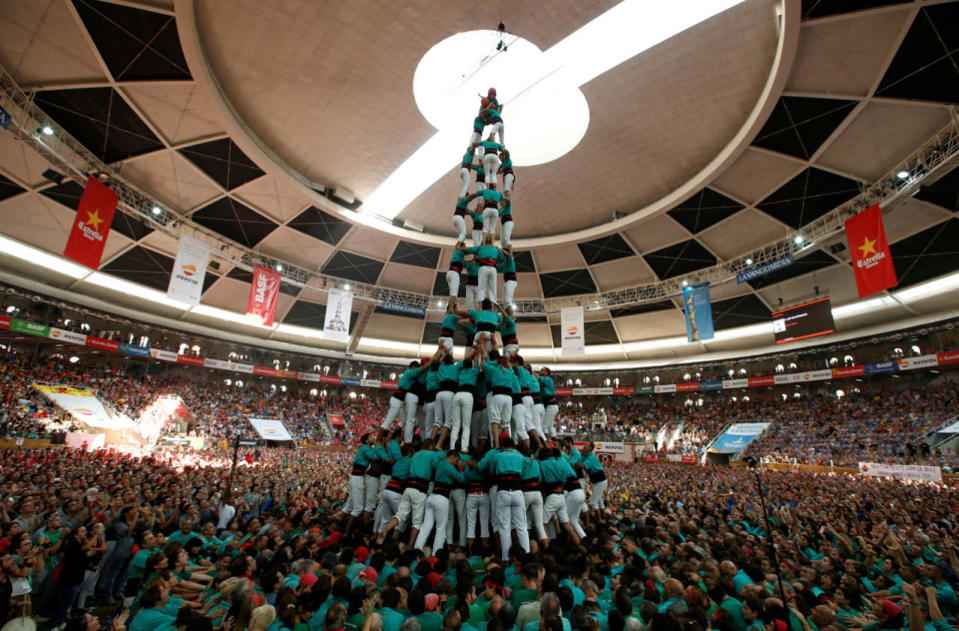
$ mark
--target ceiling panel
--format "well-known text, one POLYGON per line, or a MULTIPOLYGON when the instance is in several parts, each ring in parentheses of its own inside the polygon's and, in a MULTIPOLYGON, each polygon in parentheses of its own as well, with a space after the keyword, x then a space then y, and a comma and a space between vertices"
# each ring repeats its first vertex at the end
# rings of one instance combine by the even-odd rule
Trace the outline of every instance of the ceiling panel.
POLYGON ((198 210, 191 215, 192 220, 225 236, 240 244, 250 247, 255 246, 277 228, 277 224, 271 220, 238 201, 228 197, 223 197, 198 210))
POLYGON ((691 235, 684 227, 666 213, 662 213, 648 219, 645 219, 623 231, 626 237, 639 252, 643 253, 655 250, 667 245, 682 241, 688 240, 691 235))
POLYGON ((306 196, 280 177, 269 175, 254 180, 234 190, 233 195, 281 223, 285 222, 298 215, 310 204, 306 196))
POLYGON ((759 209, 793 228, 798 228, 829 212, 860 193, 859 184, 853 180, 833 173, 810 167, 792 179, 757 205, 759 209))
POLYGON ((716 264, 718 259, 695 240, 691 239, 644 255, 642 256, 661 280, 690 273, 716 264))
POLYGON ((578 248, 573 248, 567 245, 561 246, 538 247, 532 254, 536 264, 536 269, 540 272, 553 272, 561 270, 566 270, 576 267, 584 267, 586 263, 581 253, 578 248))
POLYGON ((923 231, 890 246, 900 288, 912 285, 959 269, 959 219, 955 218, 923 231))
POLYGON ((319 209, 314 206, 310 206, 287 224, 292 228, 332 245, 336 245, 350 231, 350 224, 337 218, 331 214, 319 209))
POLYGON ((398 263, 403 263, 415 266, 423 267, 431 270, 435 270, 438 264, 441 250, 437 247, 426 246, 405 241, 400 241, 397 245, 392 254, 390 261, 398 263))
POLYGON ((959 35, 955 26, 959 21, 959 3, 951 2, 922 7, 917 15, 876 91, 877 96, 959 103, 959 69, 955 57, 959 51, 959 35))
POLYGON ((327 261, 322 270, 324 274, 359 282, 370 284, 375 284, 384 265, 382 262, 347 252, 339 251, 327 261))
POLYGON ((849 100, 809 98, 784 96, 780 98, 766 123, 753 141, 754 145, 806 160, 810 159, 823 143, 846 118, 858 102, 849 100))
POLYGON ((917 198, 923 200, 936 204, 948 210, 959 211, 959 167, 957 167, 936 182, 928 186, 922 185, 919 191, 916 195, 917 198))
POLYGON ((586 268, 579 270, 570 270, 538 275, 543 289, 543 293, 546 298, 592 293, 596 292, 596 287, 586 268))
MULTIPOLYGON (((378 281, 382 286, 420 293, 427 293, 431 291, 435 278, 435 273, 432 269, 425 269, 424 267, 400 263, 391 262, 386 264, 378 281)), ((448 296, 448 291, 443 293, 448 296)))
POLYGON ((173 266, 174 259, 140 246, 134 246, 102 267, 101 271, 163 292, 167 290, 173 266))
POLYGON ((743 205, 709 188, 705 188, 697 194, 668 211, 669 215, 693 234, 697 233, 733 215, 743 209, 743 205))
POLYGON ((718 330, 766 322, 770 320, 770 310, 758 297, 750 293, 741 296, 715 302, 711 305, 714 329, 718 330))
POLYGON ((750 208, 740 212, 729 219, 713 226, 698 234, 697 239, 723 260, 729 260, 785 237, 787 228, 775 219, 764 213, 750 208))
POLYGON ((122 175, 133 183, 152 193, 158 202, 181 213, 186 213, 221 194, 218 188, 193 165, 178 153, 173 151, 162 151, 125 161, 122 170, 122 175))
POLYGON ((656 281, 656 277, 640 256, 633 256, 591 266, 590 269, 601 291, 609 291, 651 283, 656 281))
POLYGON ((193 82, 169 83, 165 82, 160 84, 149 83, 143 84, 126 84, 121 89, 167 141, 175 145, 208 137, 222 132, 222 125, 215 108, 203 90, 193 82))
POLYGON ((749 204, 755 204, 804 169, 804 163, 797 159, 766 150, 749 146, 731 166, 712 182, 710 186, 749 204))
POLYGON ((190 146, 179 150, 181 154, 228 191, 239 187, 264 175, 262 170, 236 146, 232 139, 224 138, 190 146))
POLYGON ((262 253, 282 261, 286 261, 308 270, 314 271, 320 269, 333 252, 334 247, 285 226, 281 226, 272 232, 259 243, 258 248, 262 253))
POLYGON ((607 236, 577 244, 587 264, 591 265, 634 255, 633 251, 630 247, 619 234, 614 233, 607 236))

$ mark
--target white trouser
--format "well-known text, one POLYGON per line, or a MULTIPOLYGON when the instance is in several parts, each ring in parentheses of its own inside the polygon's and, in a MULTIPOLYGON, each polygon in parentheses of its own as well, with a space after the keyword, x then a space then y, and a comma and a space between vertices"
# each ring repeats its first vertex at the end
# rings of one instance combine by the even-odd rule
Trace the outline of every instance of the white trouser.
POLYGON ((514 221, 510 220, 502 224, 502 230, 501 241, 503 247, 509 247, 511 244, 511 236, 514 226, 514 221))
POLYGON ((603 480, 593 484, 592 494, 589 500, 589 507, 594 510, 598 510, 604 507, 604 497, 608 484, 608 480, 603 480))
POLYGON ((483 211, 483 232, 486 233, 495 235, 496 225, 498 218, 498 209, 494 207, 486 207, 483 211))
POLYGON ((541 403, 535 403, 533 409, 533 422, 534 428, 541 438, 545 440, 545 435, 543 427, 545 412, 545 406, 541 403))
POLYGON ((461 451, 465 453, 469 451, 469 446, 473 397, 472 392, 456 392, 453 397, 452 404, 450 443, 450 449, 455 449, 457 440, 462 430, 462 440, 461 451))
POLYGON ((467 309, 470 310, 474 309, 477 305, 477 295, 478 285, 471 285, 467 284, 465 293, 466 297, 467 309))
POLYGON ((547 496, 544 501, 544 522, 548 523, 552 521, 554 517, 558 519, 560 523, 568 523, 569 519, 567 509, 566 499, 562 493, 554 493, 547 496))
POLYGON ((465 243, 467 229, 465 217, 458 215, 453 215, 453 222, 454 228, 457 233, 457 242, 461 243, 465 243))
POLYGON ((544 415, 543 432, 549 437, 554 436, 554 422, 559 409, 557 404, 552 404, 544 407, 544 415))
POLYGON ((436 532, 432 549, 434 553, 441 549, 445 543, 447 522, 449 515, 449 498, 435 493, 427 497, 423 521, 414 545, 414 549, 422 549, 426 543, 435 524, 436 532))
POLYGON ((477 331, 474 337, 474 346, 478 347, 483 356, 487 356, 492 348, 495 340, 495 333, 488 331, 477 331))
POLYGON ((508 306, 512 304, 514 296, 518 283, 516 280, 507 280, 504 282, 503 293, 503 304, 508 306))
POLYGON ((426 498, 426 494, 418 489, 408 488, 404 491, 395 516, 400 524, 404 523, 412 515, 412 527, 419 530, 423 522, 426 498))
POLYGON ((348 504, 349 508, 348 512, 351 517, 358 517, 363 511, 365 500, 365 476, 361 475, 350 475, 349 482, 350 491, 348 504))
MULTIPOLYGON (((441 429, 444 427, 451 427, 453 414, 453 405, 454 391, 442 390, 437 392, 435 418, 437 427, 441 429)), ((452 342, 451 338, 440 338, 443 339, 450 339, 450 353, 452 350, 452 342)))
POLYGON ((484 493, 470 493, 466 499, 467 535, 468 539, 475 539, 476 534, 477 516, 480 527, 481 537, 486 539, 489 535, 490 499, 488 494, 484 493))
POLYGON ((501 533, 501 523, 497 511, 497 498, 498 486, 494 484, 491 486, 488 494, 489 498, 491 521, 491 530, 495 533, 501 533))
POLYGON ((389 474, 381 474, 379 477, 379 490, 380 494, 384 490, 386 485, 389 481, 392 475, 389 474))
POLYGON ((546 539, 546 534, 544 526, 544 502, 541 492, 537 491, 523 491, 524 500, 527 516, 527 522, 530 528, 535 528, 537 539, 542 540, 546 539))
POLYGON ((496 498, 497 506, 496 514, 500 519, 500 534, 502 553, 502 557, 504 561, 509 559, 509 549, 512 543, 510 531, 515 531, 520 545, 524 551, 529 552, 529 540, 526 521, 525 502, 522 491, 518 490, 499 490, 496 498))
POLYGON ((489 134, 490 135, 498 134, 498 140, 500 144, 505 146, 504 133, 504 126, 502 120, 500 120, 493 124, 489 134))
MULTIPOLYGON (((492 424, 495 423, 499 425, 499 431, 509 430, 512 408, 512 399, 510 395, 506 394, 494 394, 488 408, 490 427, 492 433, 492 424)), ((490 436, 494 439, 498 441, 498 436, 494 437, 490 436)))
POLYGON ((474 228, 471 228, 471 233, 473 245, 477 246, 482 244, 482 238, 483 232, 482 228, 478 229, 474 228))
POLYGON ((424 438, 429 438, 433 430, 433 428, 437 426, 436 415, 437 404, 434 398, 434 401, 426 402, 425 407, 424 438))
POLYGON ((471 446, 477 446, 480 440, 488 436, 489 428, 489 422, 488 409, 484 409, 473 412, 470 417, 471 435, 471 446))
POLYGON ((533 399, 531 395, 524 395, 522 399, 524 410, 525 430, 526 428, 527 435, 535 430, 535 424, 533 416, 534 408, 533 399))
POLYGON ((448 270, 446 275, 449 291, 449 297, 457 297, 459 292, 460 278, 461 274, 454 270, 448 270))
POLYGON ((418 396, 413 393, 407 392, 404 400, 406 415, 406 423, 404 431, 404 442, 410 442, 412 441, 415 428, 417 408, 419 401, 418 396))
POLYGON ((500 167, 501 163, 499 156, 494 152, 486 152, 483 157, 483 165, 485 172, 485 181, 488 186, 497 184, 497 172, 500 167))
POLYGON ((516 439, 527 441, 529 437, 526 426, 527 424, 525 407, 522 403, 512 404, 511 415, 511 424, 512 430, 511 435, 516 439))
POLYGON ((570 523, 577 535, 581 538, 585 537, 585 533, 579 523, 579 517, 582 512, 585 505, 585 491, 581 489, 577 489, 566 494, 566 499, 567 511, 570 523))
POLYGON ((461 167, 459 173, 462 183, 462 187, 461 191, 459 195, 460 198, 465 197, 468 191, 471 175, 471 168, 461 167))
POLYGON ((389 409, 385 418, 381 425, 381 428, 388 429, 403 407, 404 405, 404 401, 391 396, 389 400, 389 409))
POLYGON ((483 132, 478 132, 474 130, 471 135, 469 144, 472 145, 481 141, 482 138, 481 133, 483 132))
POLYGON ((497 302, 496 267, 488 265, 479 265, 478 281, 477 300, 481 301, 488 298, 493 302, 497 302))
POLYGON ((379 489, 379 476, 366 475, 364 476, 365 498, 363 509, 364 512, 369 512, 371 513, 375 511, 377 502, 377 496, 379 489))
POLYGON ((466 492, 465 488, 456 488, 451 490, 449 501, 449 509, 452 517, 447 521, 446 534, 446 542, 453 542, 454 538, 454 522, 458 523, 459 529, 457 544, 460 546, 466 546, 466 492))
POLYGON ((515 180, 515 175, 512 173, 505 173, 504 176, 504 192, 512 192, 513 184, 515 180))
POLYGON ((454 341, 452 337, 446 336, 442 336, 438 338, 438 344, 443 347, 445 352, 448 354, 452 354, 454 349, 454 341))
POLYGON ((380 500, 374 515, 374 525, 373 523, 374 532, 379 532, 384 528, 386 524, 397 512, 402 497, 399 493, 385 488, 381 493, 380 500))

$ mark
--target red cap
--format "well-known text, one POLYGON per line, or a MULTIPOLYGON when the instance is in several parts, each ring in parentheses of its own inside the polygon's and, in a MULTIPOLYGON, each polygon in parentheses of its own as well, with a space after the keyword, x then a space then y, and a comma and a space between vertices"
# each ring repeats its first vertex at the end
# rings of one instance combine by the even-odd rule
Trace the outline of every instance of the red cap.
POLYGON ((778 619, 774 621, 775 631, 787 631, 787 626, 785 622, 778 619))
POLYGON ((355 557, 360 563, 364 563, 370 554, 369 549, 363 546, 361 546, 355 549, 355 557))
POLYGON ((442 578, 440 574, 436 572, 431 572, 426 575, 426 579, 430 582, 434 589, 438 583, 442 578))
POLYGON ((366 579, 374 582, 378 579, 378 574, 375 569, 371 567, 367 567, 359 572, 358 577, 362 579, 366 579))
POLYGON ((511 437, 509 432, 505 430, 499 435, 499 440, 502 441, 506 438, 510 438, 511 437))
POLYGON ((313 573, 308 573, 299 578, 299 586, 304 587, 308 587, 314 585, 318 580, 317 575, 313 573))
POLYGON ((902 608, 895 603, 887 599, 882 600, 882 605, 886 615, 889 617, 894 617, 902 612, 902 608))
POLYGON ((489 96, 496 96, 497 93, 495 88, 494 87, 490 87, 492 88, 489 88, 488 93, 489 96))
POLYGON ((440 560, 438 558, 434 556, 429 556, 431 557, 426 558, 426 562, 432 567, 440 560))

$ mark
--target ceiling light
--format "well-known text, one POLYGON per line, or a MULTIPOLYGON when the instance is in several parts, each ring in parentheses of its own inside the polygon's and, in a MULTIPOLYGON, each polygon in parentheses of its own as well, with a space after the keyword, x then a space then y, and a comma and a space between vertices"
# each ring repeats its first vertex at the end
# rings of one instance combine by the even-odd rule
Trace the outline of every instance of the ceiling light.
POLYGON ((430 49, 415 69, 413 85, 414 97, 422 114, 438 130, 367 197, 360 213, 392 219, 450 169, 463 151, 463 130, 475 115, 477 96, 494 84, 509 110, 508 122, 515 167, 542 164, 563 156, 579 144, 589 125, 589 107, 580 87, 631 58, 736 5, 744 0, 689 0, 657 6, 644 0, 624 0, 543 52, 535 44, 510 34, 506 35, 509 53, 497 54, 496 45, 503 36, 495 30, 470 31, 450 36, 430 49), (556 102, 563 102, 563 108, 553 107, 556 102))
POLYGON ((685 287, 687 287, 689 284, 688 280, 684 279, 682 282, 682 286, 685 287))
POLYGON ((9 255, 30 263, 76 279, 83 278, 91 273, 91 269, 71 261, 3 236, 0 236, 0 255, 9 255))
POLYGON ((745 261, 745 264, 748 265, 752 265, 753 263, 753 259, 748 257, 747 257, 745 261))
POLYGON ((436 306, 438 307, 442 307, 442 300, 437 300, 436 306))
POLYGON ((347 283, 343 285, 344 290, 349 291, 351 288, 350 284, 348 283, 347 283))
POLYGON ((283 270, 284 269, 282 264, 278 263, 275 266, 275 270, 278 272, 282 272, 283 270))
POLYGON ((911 174, 907 171, 903 170, 897 173, 897 177, 900 179, 907 179, 910 175, 911 174))
POLYGON ((54 134, 54 129, 49 125, 45 125, 41 130, 44 135, 50 136, 54 134))
POLYGON ((160 215, 162 212, 162 210, 159 206, 155 205, 152 208, 152 213, 156 216, 160 215))
POLYGON ((79 357, 77 356, 72 356, 69 358, 69 362, 72 364, 74 364, 78 362, 79 361, 79 357))
POLYGON ((794 238, 794 243, 798 245, 801 245, 805 240, 803 236, 801 235, 796 235, 794 238))

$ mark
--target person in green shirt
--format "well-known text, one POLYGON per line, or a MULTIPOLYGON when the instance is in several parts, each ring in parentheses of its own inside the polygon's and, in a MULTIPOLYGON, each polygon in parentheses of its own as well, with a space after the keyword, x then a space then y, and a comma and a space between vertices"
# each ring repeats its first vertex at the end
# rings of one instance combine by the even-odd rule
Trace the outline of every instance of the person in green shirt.
POLYGON ((420 624, 421 631, 441 631, 443 619, 441 615, 435 612, 430 611, 426 611, 426 599, 424 593, 415 588, 409 595, 408 600, 410 615, 418 620, 420 624))
POLYGON ((521 578, 522 576, 522 587, 513 591, 510 601, 514 609, 518 612, 522 606, 535 601, 538 597, 542 581, 545 575, 545 570, 542 565, 536 562, 523 563, 521 578))

